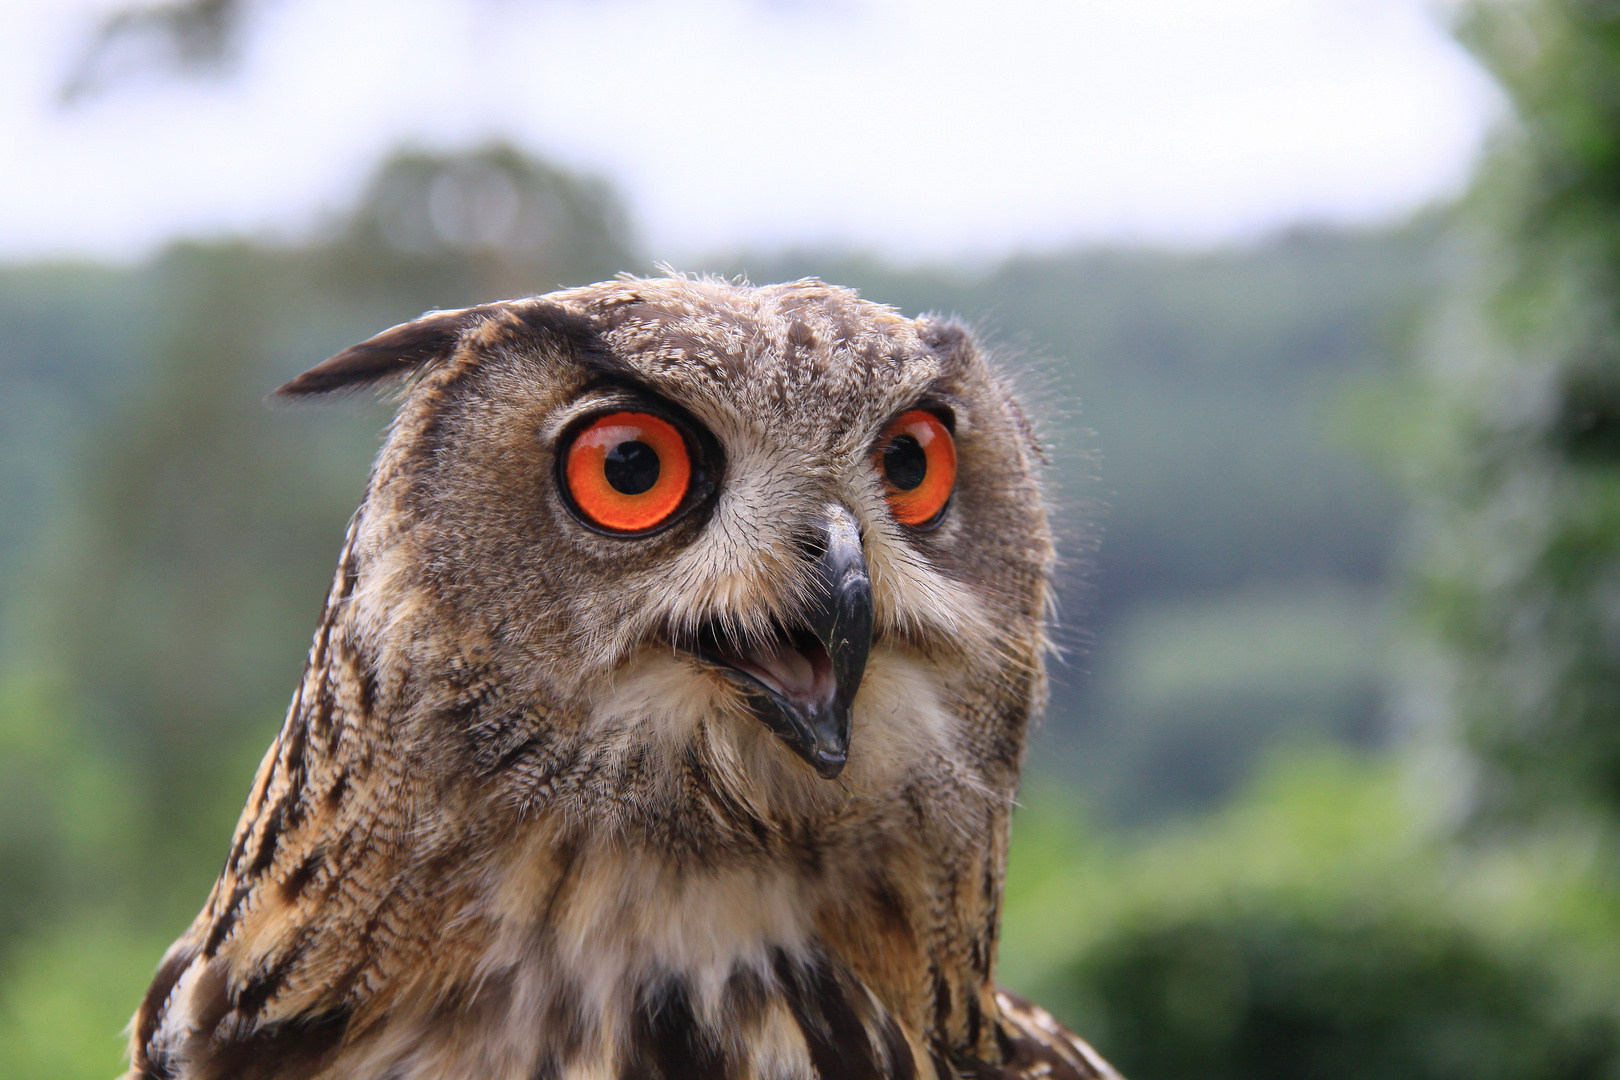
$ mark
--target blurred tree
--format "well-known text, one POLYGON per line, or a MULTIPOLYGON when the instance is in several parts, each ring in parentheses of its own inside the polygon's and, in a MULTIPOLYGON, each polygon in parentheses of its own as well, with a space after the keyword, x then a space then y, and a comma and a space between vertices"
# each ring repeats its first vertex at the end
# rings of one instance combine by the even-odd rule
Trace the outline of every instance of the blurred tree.
POLYGON ((1428 698, 1457 721, 1475 766, 1471 805, 1478 821, 1526 820, 1546 813, 1597 809, 1620 825, 1620 8, 1606 0, 1479 0, 1461 25, 1464 38, 1505 87, 1518 115, 1489 159, 1460 217, 1456 256, 1463 277, 1441 318, 1427 371, 1433 388, 1412 449, 1420 467, 1421 601, 1438 645, 1428 698))
POLYGON ((241 25, 252 0, 177 0, 167 3, 121 7, 102 17, 58 90, 63 103, 74 104, 106 90, 141 69, 172 70, 186 75, 219 74, 231 68, 236 58, 241 25))
POLYGON ((188 77, 220 77, 236 70, 250 16, 264 0, 170 0, 162 3, 119 6, 99 19, 58 87, 58 99, 71 106, 111 90, 140 73, 170 73, 188 77))
POLYGON ((451 155, 421 151, 402 151, 380 167, 342 231, 328 248, 315 254, 327 283, 358 299, 412 298, 419 308, 455 306, 476 299, 506 298, 596 280, 626 269, 637 262, 631 226, 620 201, 603 181, 568 173, 501 142, 470 153, 451 155))

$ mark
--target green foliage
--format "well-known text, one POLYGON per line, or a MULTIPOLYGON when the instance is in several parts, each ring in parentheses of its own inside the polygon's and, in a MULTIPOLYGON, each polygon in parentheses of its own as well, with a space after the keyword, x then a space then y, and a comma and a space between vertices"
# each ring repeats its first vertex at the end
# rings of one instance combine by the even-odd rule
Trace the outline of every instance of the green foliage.
POLYGON ((1018 819, 1006 914, 1005 978, 1051 1004, 1135 1080, 1242 1077, 1323 1080, 1399 1077, 1403 1080, 1575 1080, 1620 1076, 1620 1038, 1615 913, 1592 869, 1592 852, 1576 844, 1556 853, 1545 845, 1466 851, 1446 848, 1423 823, 1427 814, 1391 764, 1320 753, 1274 759, 1245 797, 1219 814, 1125 844, 1092 836, 1054 792, 1036 793, 1018 819))
POLYGON ((58 919, 48 932, 28 942, 11 961, 0 994, 0 1075, 9 1080, 107 1080, 125 1069, 123 1030, 151 978, 153 966, 168 942, 153 935, 149 927, 131 928, 125 920, 110 915, 89 913, 58 919))
POLYGON ((1429 359, 1430 389, 1422 427, 1406 448, 1422 503, 1421 601, 1438 647, 1423 694, 1459 729, 1479 765, 1474 804, 1482 821, 1595 811, 1620 817, 1620 407, 1620 8, 1589 0, 1478 3, 1465 26, 1467 38, 1505 86, 1519 114, 1472 192, 1454 242, 1459 263, 1468 267, 1449 297, 1429 359))
POLYGON ((1312 1080, 1510 1080, 1571 1080, 1614 1076, 1620 1060, 1620 1024, 1608 1016, 1568 1017, 1559 1010, 1551 973, 1535 962, 1507 957, 1479 938, 1436 917, 1386 913, 1326 919, 1284 911, 1225 918, 1210 916, 1125 932, 1086 957, 1073 976, 1095 1007, 1099 1037, 1118 1048, 1114 1062, 1135 1080, 1241 1077, 1312 1080))

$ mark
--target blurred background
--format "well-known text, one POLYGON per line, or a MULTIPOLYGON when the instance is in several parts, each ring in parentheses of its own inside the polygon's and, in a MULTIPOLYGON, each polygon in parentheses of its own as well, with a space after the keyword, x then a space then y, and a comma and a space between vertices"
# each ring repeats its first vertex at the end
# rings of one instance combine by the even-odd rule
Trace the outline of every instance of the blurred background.
POLYGON ((956 312, 1000 342, 1050 444, 1064 558, 1051 711, 1032 749, 1008 879, 1002 981, 1054 1008, 1133 1078, 1620 1078, 1620 8, 1603 0, 1003 0, 200 0, 140 7, 111 0, 9 0, 0 24, 0 604, 0 1079, 77 1080, 119 1073, 124 1025, 163 949, 192 918, 212 882, 252 774, 291 694, 338 547, 388 411, 374 402, 270 409, 267 391, 340 348, 418 313, 672 265, 766 282, 815 273, 905 310, 956 312))

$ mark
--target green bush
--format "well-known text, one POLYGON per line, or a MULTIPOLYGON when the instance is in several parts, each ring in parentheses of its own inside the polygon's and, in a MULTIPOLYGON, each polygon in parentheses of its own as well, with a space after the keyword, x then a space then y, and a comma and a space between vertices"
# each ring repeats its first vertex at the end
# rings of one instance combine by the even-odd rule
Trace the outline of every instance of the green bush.
POLYGON ((1043 1003, 1097 1045, 1131 1080, 1591 1080, 1620 1076, 1620 936, 1599 833, 1465 847, 1447 839, 1435 785, 1392 761, 1318 749, 1273 758, 1237 802, 1216 813, 1126 837, 1096 831, 1055 791, 1030 791, 1016 821, 1007 896, 1002 978, 1043 1003))
POLYGON ((1085 1003, 1092 1036, 1132 1080, 1263 1078, 1275 1080, 1594 1080, 1620 1073, 1620 1026, 1613 1017, 1564 1008, 1555 976, 1530 958, 1513 956, 1478 935, 1428 914, 1336 912, 1326 918, 1276 907, 1226 918, 1208 915, 1125 928, 1080 958, 1069 971, 1076 997, 1085 1003))

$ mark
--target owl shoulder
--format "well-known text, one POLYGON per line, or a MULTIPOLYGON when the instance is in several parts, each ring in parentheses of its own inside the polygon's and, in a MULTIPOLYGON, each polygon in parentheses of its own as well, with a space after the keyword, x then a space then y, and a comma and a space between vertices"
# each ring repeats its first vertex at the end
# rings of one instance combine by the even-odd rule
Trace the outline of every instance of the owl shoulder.
POLYGON ((1000 1064, 979 1063, 962 1073, 966 1080, 1123 1080, 1119 1075, 1090 1045, 1057 1022, 1047 1011, 1006 990, 998 990, 996 996, 1001 1015, 1001 1036, 1004 1058, 1000 1064))

